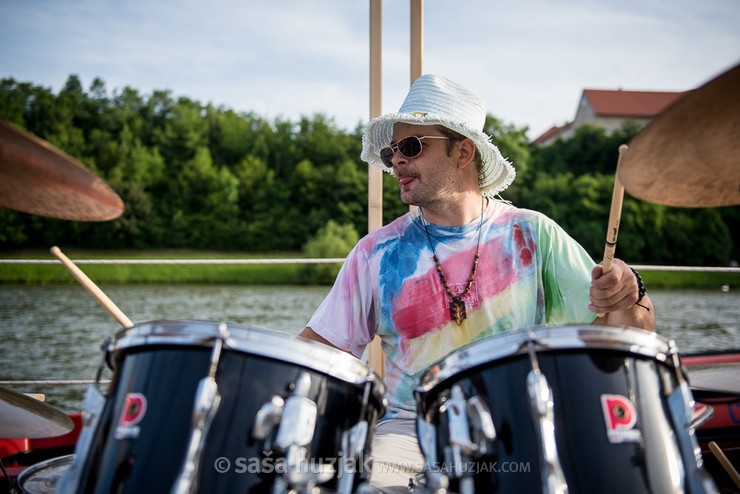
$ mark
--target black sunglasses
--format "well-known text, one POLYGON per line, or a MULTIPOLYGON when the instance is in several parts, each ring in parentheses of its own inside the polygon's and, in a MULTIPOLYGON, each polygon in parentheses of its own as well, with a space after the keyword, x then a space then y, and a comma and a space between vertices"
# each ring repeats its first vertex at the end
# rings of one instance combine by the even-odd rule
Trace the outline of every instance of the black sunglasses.
POLYGON ((445 136, 415 136, 411 135, 400 140, 394 145, 388 146, 381 149, 379 155, 383 163, 389 168, 393 168, 392 159, 395 153, 396 149, 406 158, 409 159, 414 158, 420 155, 422 151, 422 139, 450 139, 445 136))

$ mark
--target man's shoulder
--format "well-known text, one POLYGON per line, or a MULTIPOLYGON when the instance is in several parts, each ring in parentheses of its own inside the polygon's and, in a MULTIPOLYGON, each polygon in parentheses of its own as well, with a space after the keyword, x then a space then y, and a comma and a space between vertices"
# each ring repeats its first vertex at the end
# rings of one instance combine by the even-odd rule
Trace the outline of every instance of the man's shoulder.
POLYGON ((410 212, 398 217, 390 223, 379 228, 368 234, 365 238, 378 239, 385 239, 398 237, 402 236, 409 227, 413 224, 414 218, 414 214, 410 212))
POLYGON ((520 224, 525 223, 530 223, 534 224, 541 223, 550 223, 554 221, 544 214, 538 211, 524 208, 517 207, 508 203, 499 203, 494 206, 492 215, 497 223, 516 223, 520 224))
POLYGON ((413 225, 413 219, 414 217, 412 213, 406 213, 390 223, 370 232, 359 240, 358 247, 366 252, 371 252, 380 244, 386 244, 397 240, 402 237, 409 227, 413 225))

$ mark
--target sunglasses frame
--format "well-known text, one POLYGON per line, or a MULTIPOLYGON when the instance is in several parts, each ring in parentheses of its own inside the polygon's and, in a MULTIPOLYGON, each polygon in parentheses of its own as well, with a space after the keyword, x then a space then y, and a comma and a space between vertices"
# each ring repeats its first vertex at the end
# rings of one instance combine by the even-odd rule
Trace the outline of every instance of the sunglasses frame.
POLYGON ((386 146, 379 151, 379 156, 384 165, 389 168, 393 168, 392 159, 398 149, 402 156, 408 159, 412 159, 418 157, 423 150, 422 141, 424 139, 451 139, 446 136, 419 136, 411 135, 401 139, 394 145, 386 146), (409 139, 418 141, 419 148, 419 152, 413 155, 408 155, 400 149, 401 143, 409 139), (389 149, 391 153, 387 159, 383 157, 384 151, 389 149))

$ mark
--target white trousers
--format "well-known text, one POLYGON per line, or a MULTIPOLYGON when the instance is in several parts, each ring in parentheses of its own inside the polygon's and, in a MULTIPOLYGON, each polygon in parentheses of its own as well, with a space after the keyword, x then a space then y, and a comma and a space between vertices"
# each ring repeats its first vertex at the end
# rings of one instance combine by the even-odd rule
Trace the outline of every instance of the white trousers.
POLYGON ((393 494, 408 493, 409 481, 416 475, 422 472, 424 468, 424 458, 419 447, 416 434, 416 419, 390 419, 379 424, 376 429, 372 450, 373 461, 370 485, 377 490, 384 493, 393 494))

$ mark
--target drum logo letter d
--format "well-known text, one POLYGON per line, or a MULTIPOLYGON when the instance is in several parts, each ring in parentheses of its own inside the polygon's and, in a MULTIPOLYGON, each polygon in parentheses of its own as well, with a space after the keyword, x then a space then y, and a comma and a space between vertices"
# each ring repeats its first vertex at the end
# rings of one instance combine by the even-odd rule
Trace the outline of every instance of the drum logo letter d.
POLYGON ((143 418, 146 412, 147 404, 146 397, 140 393, 128 393, 125 399, 123 408, 119 422, 114 435, 116 439, 135 438, 139 436, 140 430, 138 424, 143 418))
POLYGON ((606 424, 608 438, 611 443, 638 442, 642 439, 640 430, 635 428, 637 417, 635 407, 629 399, 621 395, 615 395, 605 394, 601 396, 602 408, 606 424))

